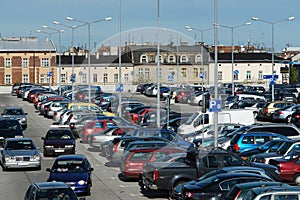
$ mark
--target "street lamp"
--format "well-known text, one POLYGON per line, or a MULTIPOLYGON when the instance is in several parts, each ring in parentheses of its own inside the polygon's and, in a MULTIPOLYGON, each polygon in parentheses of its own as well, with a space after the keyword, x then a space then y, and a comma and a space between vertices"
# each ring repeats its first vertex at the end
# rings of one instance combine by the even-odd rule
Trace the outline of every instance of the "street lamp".
POLYGON ((231 72, 232 76, 232 95, 234 95, 235 88, 234 85, 234 73, 235 75, 234 70, 234 38, 233 40, 234 29, 244 26, 248 26, 251 25, 251 22, 249 22, 235 26, 227 26, 218 24, 218 26, 230 29, 231 31, 231 44, 232 48, 231 52, 232 62, 232 68, 231 72))
POLYGON ((61 52, 62 54, 61 49, 61 34, 59 34, 64 32, 64 30, 61 30, 49 27, 45 25, 43 25, 42 28, 48 29, 56 31, 59 35, 59 89, 58 91, 60 96, 61 94, 61 52))
POLYGON ((87 22, 75 19, 75 18, 70 17, 66 17, 67 20, 79 22, 84 24, 76 26, 79 27, 87 25, 88 29, 88 78, 89 84, 89 88, 88 99, 90 104, 91 102, 91 82, 90 67, 91 69, 90 60, 90 53, 91 49, 90 44, 90 28, 91 24, 100 22, 105 21, 109 21, 113 19, 111 17, 107 17, 103 19, 97 20, 91 22, 87 22))
MULTIPOLYGON (((190 32, 194 30, 202 32, 201 33, 201 70, 203 74, 204 72, 204 67, 203 54, 204 48, 203 50, 204 40, 204 32, 206 31, 213 30, 214 28, 200 29, 189 26, 185 26, 185 29, 190 32)), ((202 80, 202 91, 204 91, 203 86, 203 77, 202 80)))
POLYGON ((286 19, 281 20, 273 22, 267 21, 256 17, 252 17, 251 20, 256 21, 260 21, 266 23, 271 24, 272 28, 272 82, 274 82, 270 85, 272 85, 272 102, 274 102, 274 85, 273 83, 275 82, 274 75, 274 25, 278 23, 286 21, 290 21, 294 20, 294 17, 290 17, 286 19))
POLYGON ((57 21, 53 21, 53 24, 59 25, 69 28, 73 29, 72 30, 72 39, 71 43, 72 49, 71 47, 72 61, 72 74, 71 78, 72 86, 72 101, 74 101, 74 85, 75 79, 74 81, 75 76, 74 67, 75 63, 74 65, 74 29, 78 28, 78 26, 71 26, 63 24, 57 21))
MULTIPOLYGON (((49 42, 50 40, 51 42, 51 35, 58 33, 59 33, 59 31, 53 32, 49 32, 43 31, 38 29, 38 30, 35 31, 38 33, 43 33, 48 35, 49 42)), ((49 47, 49 57, 50 55, 49 62, 49 71, 50 69, 49 74, 51 71, 51 58, 52 60, 51 54, 51 50, 49 47)), ((49 89, 51 89, 51 77, 50 75, 49 85, 49 89)))

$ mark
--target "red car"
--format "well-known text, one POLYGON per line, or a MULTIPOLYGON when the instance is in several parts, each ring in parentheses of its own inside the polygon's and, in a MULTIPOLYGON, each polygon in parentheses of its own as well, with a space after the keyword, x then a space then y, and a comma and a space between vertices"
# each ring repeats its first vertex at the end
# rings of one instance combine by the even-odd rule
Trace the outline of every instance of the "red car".
POLYGON ((175 97, 175 102, 178 103, 187 103, 189 98, 190 98, 192 91, 190 90, 182 90, 178 91, 175 97))
POLYGON ((298 185, 300 184, 300 152, 297 150, 296 150, 287 155, 282 158, 272 159, 270 159, 269 164, 271 164, 277 166, 279 173, 279 174, 283 180, 284 181, 295 183, 298 185))
POLYGON ((84 128, 81 134, 80 133, 80 137, 82 141, 82 142, 87 143, 88 141, 88 136, 91 134, 95 134, 100 132, 108 128, 119 126, 113 121, 111 120, 95 120, 90 122, 84 127, 84 128))
POLYGON ((143 170, 144 164, 155 161, 156 160, 161 158, 166 155, 168 155, 174 153, 181 153, 185 152, 185 150, 180 148, 174 147, 146 147, 142 148, 132 149, 124 153, 124 154, 121 161, 120 170, 123 175, 128 178, 136 179, 140 178, 140 176, 143 170))

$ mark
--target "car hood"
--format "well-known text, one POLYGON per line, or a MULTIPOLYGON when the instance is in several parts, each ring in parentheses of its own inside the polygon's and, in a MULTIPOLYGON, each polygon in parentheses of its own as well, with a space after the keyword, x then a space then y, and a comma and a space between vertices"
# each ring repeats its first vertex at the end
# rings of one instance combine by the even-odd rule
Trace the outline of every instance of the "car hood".
POLYGON ((48 181, 54 181, 71 182, 76 182, 80 180, 84 180, 87 181, 89 176, 89 173, 87 172, 51 172, 49 177, 48 181))
POLYGON ((23 155, 29 156, 33 156, 37 154, 38 154, 40 153, 36 150, 4 150, 3 153, 3 155, 16 156, 25 156, 23 155))

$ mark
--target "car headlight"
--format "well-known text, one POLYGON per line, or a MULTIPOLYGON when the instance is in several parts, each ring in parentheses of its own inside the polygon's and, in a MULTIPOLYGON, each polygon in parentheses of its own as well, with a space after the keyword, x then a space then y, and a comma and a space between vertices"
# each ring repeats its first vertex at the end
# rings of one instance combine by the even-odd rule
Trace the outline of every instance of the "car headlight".
POLYGON ((83 180, 81 180, 77 182, 79 183, 77 184, 82 185, 87 184, 87 182, 83 180))
POLYGON ((71 148, 75 145, 65 145, 65 148, 71 148))
POLYGON ((5 155, 5 161, 7 162, 16 160, 15 159, 15 158, 8 155, 5 155))
POLYGON ((22 121, 26 121, 26 118, 21 118, 22 121))
POLYGON ((39 154, 37 154, 33 156, 33 160, 38 161, 42 158, 41 157, 39 154))
POLYGON ((45 148, 53 148, 55 146, 51 145, 45 145, 45 148))

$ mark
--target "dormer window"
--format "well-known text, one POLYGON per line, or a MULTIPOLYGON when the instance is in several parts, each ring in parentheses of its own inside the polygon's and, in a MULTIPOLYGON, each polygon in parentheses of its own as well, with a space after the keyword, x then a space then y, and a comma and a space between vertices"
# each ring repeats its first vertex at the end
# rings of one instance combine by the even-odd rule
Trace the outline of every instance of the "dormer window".
POLYGON ((140 59, 140 63, 148 63, 148 56, 143 54, 144 55, 141 55, 140 59))
POLYGON ((180 62, 183 63, 187 63, 188 62, 188 58, 187 55, 182 55, 180 59, 180 62))
POLYGON ((195 63, 200 63, 202 60, 202 56, 199 54, 195 56, 195 63))
POLYGON ((168 63, 175 63, 176 61, 175 60, 175 56, 173 55, 169 55, 168 58, 168 63))
MULTIPOLYGON (((163 59, 162 55, 159 55, 160 64, 161 63, 163 63, 163 59)), ((156 62, 156 64, 158 59, 157 58, 159 56, 156 56, 156 62)))

